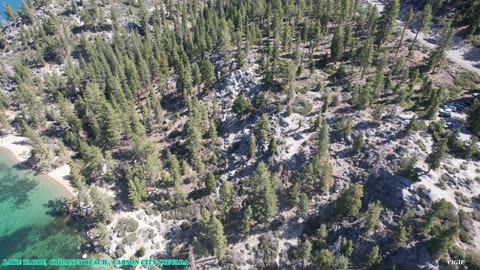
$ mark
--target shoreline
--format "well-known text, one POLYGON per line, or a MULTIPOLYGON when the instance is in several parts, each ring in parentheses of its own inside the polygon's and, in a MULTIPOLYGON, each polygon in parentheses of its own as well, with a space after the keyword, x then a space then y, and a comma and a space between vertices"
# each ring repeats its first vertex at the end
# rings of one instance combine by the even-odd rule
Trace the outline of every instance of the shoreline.
MULTIPOLYGON (((22 163, 29 158, 24 153, 29 153, 31 149, 31 146, 25 143, 24 144, 25 138, 11 133, 0 137, 0 151, 6 154, 12 161, 15 164, 22 163)), ((30 169, 25 169, 33 172, 37 175, 51 182, 64 190, 66 194, 70 198, 75 197, 75 192, 73 188, 69 182, 65 178, 65 176, 68 176, 70 172, 70 168, 68 164, 65 164, 45 174, 44 173, 40 173, 30 169)))

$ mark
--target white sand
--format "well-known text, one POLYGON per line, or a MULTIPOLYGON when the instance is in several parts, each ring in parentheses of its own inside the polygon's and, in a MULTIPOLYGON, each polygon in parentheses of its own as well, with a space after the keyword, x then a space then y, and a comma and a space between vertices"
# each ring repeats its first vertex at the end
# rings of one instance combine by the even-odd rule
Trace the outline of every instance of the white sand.
MULTIPOLYGON (((16 160, 18 162, 23 162, 27 160, 30 155, 30 151, 32 148, 24 137, 17 135, 13 134, 9 134, 4 136, 0 137, 0 148, 3 148, 9 151, 16 160)), ((47 173, 46 175, 66 189, 73 197, 75 193, 74 189, 70 183, 67 179, 70 173, 70 168, 68 164, 65 164, 47 173)))
POLYGON ((30 154, 31 146, 27 144, 26 138, 12 134, 8 134, 8 135, 0 137, 0 147, 2 147, 8 150, 19 162, 23 162, 27 160, 30 154))

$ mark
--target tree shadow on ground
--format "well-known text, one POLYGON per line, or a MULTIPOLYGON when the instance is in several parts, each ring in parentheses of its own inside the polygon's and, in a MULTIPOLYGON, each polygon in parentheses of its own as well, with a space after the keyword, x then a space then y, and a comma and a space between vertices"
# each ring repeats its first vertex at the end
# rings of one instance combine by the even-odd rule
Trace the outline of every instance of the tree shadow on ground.
POLYGON ((63 198, 59 198, 47 201, 49 202, 45 204, 44 203, 44 207, 48 208, 46 214, 54 217, 63 216, 67 213, 67 209, 68 199, 64 197, 63 198))

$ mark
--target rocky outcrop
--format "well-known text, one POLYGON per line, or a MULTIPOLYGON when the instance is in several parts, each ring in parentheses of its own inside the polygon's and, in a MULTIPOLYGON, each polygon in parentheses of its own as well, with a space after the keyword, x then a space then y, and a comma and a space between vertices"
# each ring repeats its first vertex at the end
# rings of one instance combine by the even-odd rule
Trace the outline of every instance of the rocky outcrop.
POLYGON ((378 268, 380 270, 390 270, 395 264, 396 270, 405 270, 428 269, 439 269, 430 263, 431 261, 428 251, 423 242, 418 242, 413 245, 402 248, 386 256, 382 261, 378 268))
POLYGON ((414 207, 418 203, 412 186, 414 182, 398 175, 396 175, 382 168, 377 174, 371 174, 364 186, 364 200, 367 202, 372 202, 377 200, 381 201, 382 205, 395 211, 395 212, 399 212, 403 209, 408 209, 414 207))

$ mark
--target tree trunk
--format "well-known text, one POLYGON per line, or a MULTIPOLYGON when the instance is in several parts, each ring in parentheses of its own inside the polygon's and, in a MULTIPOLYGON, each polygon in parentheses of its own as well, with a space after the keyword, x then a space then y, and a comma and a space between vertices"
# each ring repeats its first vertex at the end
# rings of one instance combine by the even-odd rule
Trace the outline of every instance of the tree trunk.
POLYGON ((402 45, 404 37, 405 32, 408 26, 408 23, 406 23, 404 29, 403 29, 400 41, 396 51, 395 58, 397 57, 399 50, 402 45))
POLYGON ((381 38, 376 46, 376 50, 378 50, 383 42, 383 41, 381 38))
POLYGON ((443 58, 444 50, 444 49, 443 47, 439 54, 436 60, 435 61, 432 69, 432 73, 434 73, 439 61, 443 58))
POLYGON ((417 31, 417 32, 414 39, 412 44, 409 50, 409 52, 408 56, 410 56, 413 50, 413 48, 416 42, 418 35, 420 31, 417 31))

